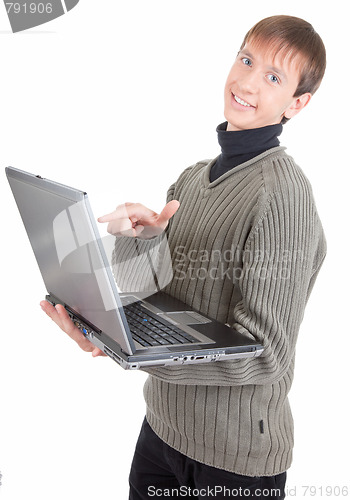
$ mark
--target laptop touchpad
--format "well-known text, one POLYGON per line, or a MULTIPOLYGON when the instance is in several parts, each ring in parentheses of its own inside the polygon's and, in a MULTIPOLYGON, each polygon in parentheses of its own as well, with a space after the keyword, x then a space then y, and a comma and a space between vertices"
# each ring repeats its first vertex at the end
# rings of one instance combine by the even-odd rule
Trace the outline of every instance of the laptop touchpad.
POLYGON ((194 311, 178 311, 174 312, 167 312, 163 314, 159 314, 159 316, 163 316, 171 322, 179 323, 184 325, 199 324, 209 323, 212 321, 205 317, 194 311))

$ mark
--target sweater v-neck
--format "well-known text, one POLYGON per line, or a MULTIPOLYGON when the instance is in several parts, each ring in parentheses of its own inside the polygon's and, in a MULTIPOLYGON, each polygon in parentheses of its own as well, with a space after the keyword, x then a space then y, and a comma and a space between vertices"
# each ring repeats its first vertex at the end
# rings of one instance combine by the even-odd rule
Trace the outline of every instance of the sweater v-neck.
POLYGON ((272 154, 285 151, 286 147, 282 146, 279 146, 269 149, 249 160, 238 165, 216 179, 212 182, 210 182, 210 170, 217 160, 219 156, 209 161, 209 163, 205 166, 201 180, 202 184, 205 189, 210 189, 214 188, 220 184, 229 180, 232 176, 246 168, 257 163, 259 163, 263 160, 268 156, 272 154))

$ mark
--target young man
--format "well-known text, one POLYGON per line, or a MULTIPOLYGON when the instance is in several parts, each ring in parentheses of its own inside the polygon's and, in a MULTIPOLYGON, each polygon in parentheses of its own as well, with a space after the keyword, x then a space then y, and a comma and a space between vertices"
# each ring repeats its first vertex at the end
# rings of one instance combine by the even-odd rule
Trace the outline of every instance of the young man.
MULTIPOLYGON (((247 33, 226 82, 224 96, 224 112, 226 120, 217 130, 222 154, 213 160, 200 162, 185 170, 168 191, 168 202, 160 215, 139 204, 125 204, 98 221, 109 222, 108 231, 125 238, 116 238, 117 256, 135 236, 143 246, 151 245, 166 232, 173 261, 174 277, 164 290, 212 317, 263 343, 265 352, 257 358, 198 365, 152 368, 144 390, 147 412, 137 446, 130 476, 130 499, 145 499, 151 496, 188 496, 206 498, 231 496, 249 498, 262 498, 283 499, 286 471, 292 465, 293 423, 287 395, 292 384, 296 340, 306 304, 326 253, 326 242, 309 183, 303 172, 278 143, 283 124, 306 106, 322 81, 326 63, 324 44, 310 24, 300 19, 288 16, 275 16, 261 21, 247 33)), ((63 308, 42 302, 44 311, 85 350, 101 355, 71 323, 63 308)), ((115 261, 115 274, 123 280, 123 267, 115 261)))

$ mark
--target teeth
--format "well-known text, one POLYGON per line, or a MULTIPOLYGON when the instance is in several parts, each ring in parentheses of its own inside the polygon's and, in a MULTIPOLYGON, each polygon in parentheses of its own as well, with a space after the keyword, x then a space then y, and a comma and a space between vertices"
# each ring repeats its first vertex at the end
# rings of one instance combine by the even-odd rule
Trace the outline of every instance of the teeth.
POLYGON ((236 101, 237 102, 242 105, 247 107, 251 107, 251 105, 241 99, 235 95, 234 94, 234 98, 236 101))

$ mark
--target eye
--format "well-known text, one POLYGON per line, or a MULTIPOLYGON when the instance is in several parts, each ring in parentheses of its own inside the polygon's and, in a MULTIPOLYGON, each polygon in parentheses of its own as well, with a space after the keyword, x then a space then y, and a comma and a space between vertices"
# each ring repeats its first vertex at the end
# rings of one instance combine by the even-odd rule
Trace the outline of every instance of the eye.
POLYGON ((273 74, 269 74, 268 76, 267 74, 267 78, 273 83, 279 83, 279 81, 278 77, 277 77, 273 74))
POLYGON ((243 57, 242 60, 243 64, 249 66, 253 65, 252 64, 250 59, 246 57, 243 57))

